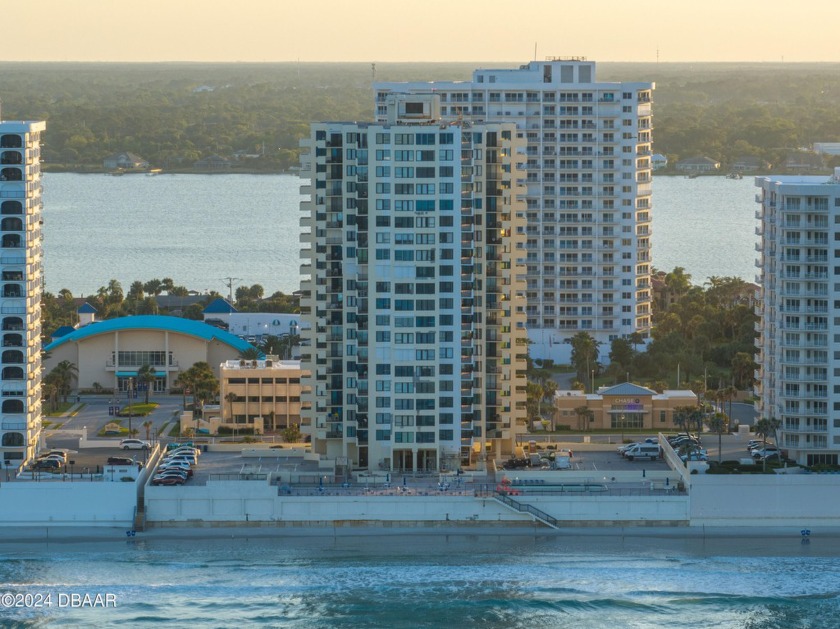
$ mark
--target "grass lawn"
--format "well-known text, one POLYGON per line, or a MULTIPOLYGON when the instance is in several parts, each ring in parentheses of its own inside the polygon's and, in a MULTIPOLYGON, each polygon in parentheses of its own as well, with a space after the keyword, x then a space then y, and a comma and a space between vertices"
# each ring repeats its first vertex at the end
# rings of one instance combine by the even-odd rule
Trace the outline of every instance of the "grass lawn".
POLYGON ((176 422, 172 427, 169 432, 168 436, 171 437, 180 437, 180 422, 176 422))
POLYGON ((120 417, 126 417, 129 413, 133 416, 140 417, 148 415, 160 405, 156 403, 135 403, 128 406, 123 407, 120 412, 120 417))
POLYGON ((55 410, 46 412, 45 415, 49 417, 56 417, 61 415, 66 412, 72 407, 74 403, 70 402, 59 402, 55 410))

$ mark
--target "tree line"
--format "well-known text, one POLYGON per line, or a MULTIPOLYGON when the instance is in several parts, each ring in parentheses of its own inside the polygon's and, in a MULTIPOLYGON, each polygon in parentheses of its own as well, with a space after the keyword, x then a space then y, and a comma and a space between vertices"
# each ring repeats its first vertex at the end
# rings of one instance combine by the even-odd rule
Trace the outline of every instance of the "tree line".
MULTIPOLYGON (((234 166, 253 171, 277 172, 298 165, 299 140, 308 136, 310 122, 325 120, 370 120, 373 115, 372 75, 370 64, 147 64, 1 63, 5 119, 45 119, 48 124, 42 154, 47 169, 101 169, 104 157, 119 152, 134 152, 155 166, 172 171, 193 169, 193 162, 214 154, 230 157, 239 151, 255 157, 234 161, 234 166)), ((741 155, 754 155, 777 166, 786 152, 821 141, 840 141, 840 64, 642 64, 598 63, 598 81, 654 81, 654 147, 673 161, 702 154, 729 164, 741 155)), ((376 64, 376 81, 468 80, 475 64, 391 64, 376 64)))
MULTIPOLYGON (((693 285, 689 275, 679 266, 668 273, 654 271, 655 282, 652 337, 646 342, 638 332, 626 338, 616 338, 606 347, 583 330, 565 340, 571 345, 571 367, 575 374, 572 387, 590 392, 597 384, 613 385, 629 381, 660 392, 666 389, 689 389, 702 396, 705 402, 716 403, 722 412, 727 402, 731 405, 739 391, 750 389, 754 383, 755 361, 755 324, 757 320, 753 307, 754 287, 737 277, 712 277, 703 286, 693 285)), ((556 386, 552 361, 528 359, 527 410, 530 419, 551 417, 556 386)), ((587 408, 576 409, 580 426, 586 426, 587 408)), ((686 413, 686 427, 692 427, 691 420, 696 414, 686 413)))
MULTIPOLYGON (((95 294, 87 296, 76 296, 68 289, 62 289, 56 294, 44 292, 41 299, 42 330, 44 341, 49 343, 49 336, 58 328, 65 325, 72 326, 78 323, 78 308, 85 301, 97 309, 97 318, 101 320, 132 315, 172 315, 195 320, 203 320, 203 309, 214 299, 226 297, 215 291, 201 294, 174 283, 171 277, 146 281, 135 280, 130 285, 128 291, 124 291, 121 283, 115 279, 100 287, 95 294), (169 306, 163 306, 158 298, 163 294, 181 299, 166 300, 169 306)), ((299 299, 294 295, 288 295, 278 291, 266 297, 262 285, 255 284, 237 288, 233 305, 241 312, 260 312, 299 313, 299 299)))

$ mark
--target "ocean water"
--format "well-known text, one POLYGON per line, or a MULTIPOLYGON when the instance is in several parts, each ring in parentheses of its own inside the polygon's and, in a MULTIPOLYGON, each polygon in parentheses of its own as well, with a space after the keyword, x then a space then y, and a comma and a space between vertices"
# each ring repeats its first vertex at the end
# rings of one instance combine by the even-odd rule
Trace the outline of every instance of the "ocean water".
POLYGON ((119 543, 0 546, 0 602, 10 595, 52 595, 52 607, 30 608, 0 607, 0 625, 22 627, 172 627, 411 628, 426 627, 502 629, 515 628, 654 628, 669 627, 767 629, 829 629, 840 626, 840 546, 837 539, 755 538, 692 540, 612 537, 563 537, 419 535, 250 539, 215 539, 139 540, 119 543), (62 593, 66 602, 72 596, 112 595, 117 606, 105 608, 58 607, 62 593))
MULTIPOLYGON (((235 285, 262 284, 267 294, 279 290, 289 293, 299 288, 300 180, 293 175, 128 175, 120 177, 63 173, 44 175, 44 262, 46 287, 51 293, 67 287, 75 295, 90 295, 113 278, 119 280, 126 291, 132 281, 168 277, 195 291, 216 290, 227 294, 225 278, 237 278, 235 285)), ((711 276, 737 276, 752 282, 755 275, 755 190, 752 179, 659 177, 654 179, 652 255, 655 268, 666 270, 682 265, 698 284, 711 276)))

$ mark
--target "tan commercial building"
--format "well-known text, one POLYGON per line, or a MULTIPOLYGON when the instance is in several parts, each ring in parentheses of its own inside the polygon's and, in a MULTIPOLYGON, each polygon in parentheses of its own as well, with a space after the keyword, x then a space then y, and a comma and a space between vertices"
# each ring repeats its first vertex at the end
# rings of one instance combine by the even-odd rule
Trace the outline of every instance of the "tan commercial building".
POLYGON ((236 357, 252 345, 227 332, 201 322, 174 317, 155 315, 144 315, 118 318, 90 323, 58 338, 44 348, 49 355, 44 361, 45 374, 61 361, 68 360, 78 368, 78 389, 92 389, 96 382, 105 389, 126 390, 126 386, 137 386, 138 369, 144 365, 154 366, 157 377, 152 386, 154 392, 165 392, 172 388, 179 374, 198 362, 207 362, 212 366, 236 357))
POLYGON ((281 361, 272 356, 264 360, 228 360, 220 365, 220 378, 221 426, 233 430, 251 429, 262 434, 279 432, 290 426, 300 425, 301 401, 301 377, 302 373, 300 361, 292 360, 281 361))
POLYGON ((698 396, 689 390, 666 390, 661 393, 628 382, 614 386, 600 389, 597 394, 588 394, 578 391, 558 391, 555 396, 555 426, 567 426, 572 430, 639 429, 649 429, 653 431, 670 430, 675 429, 674 418, 675 409, 681 407, 698 406, 698 396), (589 413, 583 413, 584 407, 589 413))

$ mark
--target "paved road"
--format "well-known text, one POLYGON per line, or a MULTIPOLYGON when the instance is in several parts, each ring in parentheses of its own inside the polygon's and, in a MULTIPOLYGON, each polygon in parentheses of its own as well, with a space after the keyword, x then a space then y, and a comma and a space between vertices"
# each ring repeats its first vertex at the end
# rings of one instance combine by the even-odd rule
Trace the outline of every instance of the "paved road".
MULTIPOLYGON (((63 425, 57 430, 48 430, 46 435, 48 447, 68 447, 68 443, 78 444, 77 437, 61 433, 65 430, 80 430, 86 426, 89 438, 95 439, 99 430, 116 418, 109 416, 109 407, 115 405, 111 398, 106 396, 81 396, 81 402, 85 405, 71 417, 56 419, 63 425)), ((149 401, 159 403, 158 407, 148 417, 133 417, 131 423, 132 428, 139 431, 138 437, 146 439, 146 431, 142 424, 149 420, 153 422, 153 426, 150 431, 153 436, 167 423, 173 419, 173 415, 181 410, 182 396, 152 396, 149 401)), ((121 418, 123 426, 127 428, 129 424, 127 417, 121 418)), ((120 406, 125 405, 125 400, 121 400, 120 406)), ((118 441, 120 437, 113 438, 118 441)), ((142 398, 137 399, 142 402, 142 398)))

